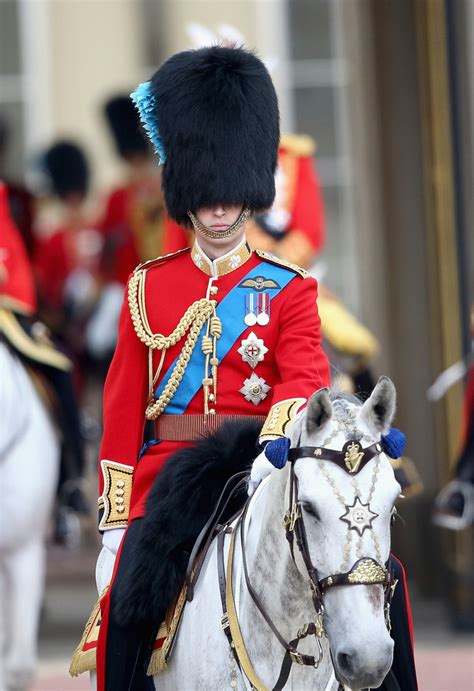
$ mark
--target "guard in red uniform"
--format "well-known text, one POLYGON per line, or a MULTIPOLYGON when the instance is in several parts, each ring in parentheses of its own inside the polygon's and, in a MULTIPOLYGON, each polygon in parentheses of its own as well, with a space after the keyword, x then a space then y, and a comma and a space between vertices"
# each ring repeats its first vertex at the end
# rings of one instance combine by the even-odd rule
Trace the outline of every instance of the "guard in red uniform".
POLYGON ((89 164, 84 150, 73 141, 58 141, 44 153, 44 170, 47 175, 52 195, 58 202, 60 219, 48 237, 38 244, 35 256, 35 267, 38 280, 42 316, 53 331, 67 346, 69 351, 79 357, 83 355, 84 348, 83 337, 84 327, 97 301, 100 264, 102 249, 102 236, 90 214, 88 206, 88 193, 90 182, 89 164))
POLYGON ((0 337, 28 367, 43 384, 42 389, 46 396, 62 434, 61 466, 58 490, 59 502, 56 514, 56 538, 58 542, 69 544, 76 535, 77 520, 73 520, 71 512, 88 513, 88 505, 82 489, 82 478, 84 470, 84 446, 80 428, 79 413, 71 375, 72 363, 50 340, 47 327, 36 319, 37 301, 31 263, 21 236, 10 215, 7 186, 0 182, 0 337))
POLYGON ((316 304, 317 284, 303 269, 250 249, 243 233, 250 216, 272 206, 279 137, 277 100, 270 77, 258 57, 241 49, 215 47, 181 53, 171 57, 145 85, 141 85, 133 96, 163 165, 163 188, 169 214, 179 225, 195 229, 195 245, 190 249, 140 265, 131 276, 120 320, 118 346, 109 372, 104 393, 104 434, 99 463, 100 485, 100 529, 104 531, 104 549, 99 560, 99 580, 105 585, 110 563, 125 531, 110 593, 103 601, 97 660, 98 689, 146 688, 145 668, 149 640, 144 648, 136 631, 121 629, 110 603, 126 569, 127 558, 137 534, 152 483, 170 454, 233 417, 257 419, 262 426, 261 442, 281 437, 292 418, 316 389, 329 385, 329 366, 320 345, 320 327, 316 304), (141 452, 145 419, 155 421, 155 441, 141 452))
POLYGON ((126 284, 129 274, 138 263, 177 250, 186 245, 186 232, 182 229, 172 234, 167 232, 166 216, 159 169, 153 165, 150 146, 140 124, 139 116, 129 96, 119 95, 107 100, 104 111, 118 154, 125 165, 125 180, 111 192, 107 200, 105 213, 101 223, 105 241, 103 268, 105 281, 126 284))
POLYGON ((247 229, 247 238, 251 247, 264 250, 306 268, 310 267, 324 247, 325 239, 325 225, 323 200, 318 176, 313 160, 316 148, 314 140, 307 135, 283 134, 280 143, 276 176, 276 196, 273 206, 269 211, 254 218, 247 229))

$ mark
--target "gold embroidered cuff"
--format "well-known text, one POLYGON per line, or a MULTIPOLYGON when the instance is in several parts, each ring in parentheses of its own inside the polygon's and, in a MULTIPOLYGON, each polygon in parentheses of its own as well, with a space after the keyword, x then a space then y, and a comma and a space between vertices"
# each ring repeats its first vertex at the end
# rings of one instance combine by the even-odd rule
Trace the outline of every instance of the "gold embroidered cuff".
POLYGON ((104 490, 102 495, 99 499, 99 509, 103 505, 104 512, 99 525, 99 530, 105 530, 127 526, 130 506, 132 488, 133 472, 133 466, 130 466, 102 459, 100 463, 104 480, 104 490))
POLYGON ((264 442, 273 440, 283 436, 287 433, 288 427, 290 423, 306 400, 305 398, 294 398, 281 401, 273 405, 269 412, 263 427, 259 438, 260 442, 264 442))

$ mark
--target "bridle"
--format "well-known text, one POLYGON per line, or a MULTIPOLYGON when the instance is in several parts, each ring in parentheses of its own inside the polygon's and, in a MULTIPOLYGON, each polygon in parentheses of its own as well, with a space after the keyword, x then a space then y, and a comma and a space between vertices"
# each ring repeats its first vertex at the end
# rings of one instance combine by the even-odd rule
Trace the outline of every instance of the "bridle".
POLYGON ((245 522, 250 504, 249 499, 233 528, 228 524, 218 535, 218 566, 221 597, 223 608, 222 627, 227 636, 236 662, 257 691, 266 691, 266 687, 260 682, 254 671, 244 645, 233 598, 232 585, 232 572, 236 532, 240 531, 243 570, 247 589, 254 603, 285 651, 278 679, 272 691, 281 691, 287 682, 293 663, 318 668, 323 656, 321 640, 325 634, 324 621, 324 596, 331 588, 344 586, 381 584, 384 591, 384 608, 387 627, 390 631, 390 605, 397 582, 388 568, 388 563, 383 565, 371 557, 360 557, 348 571, 319 578, 318 572, 311 559, 301 504, 298 498, 298 479, 295 472, 295 463, 298 459, 312 457, 335 463, 352 475, 358 473, 369 461, 382 452, 381 444, 377 442, 364 449, 357 441, 351 440, 346 443, 341 451, 320 447, 297 446, 289 450, 290 475, 289 482, 289 504, 283 523, 292 558, 296 565, 294 547, 295 541, 307 572, 316 616, 315 621, 303 626, 292 641, 287 642, 280 633, 266 610, 251 583, 248 570, 245 539, 245 522), (298 642, 312 634, 317 642, 317 655, 302 654, 297 650, 298 642), (231 533, 226 579, 224 563, 224 542, 226 533, 231 533))

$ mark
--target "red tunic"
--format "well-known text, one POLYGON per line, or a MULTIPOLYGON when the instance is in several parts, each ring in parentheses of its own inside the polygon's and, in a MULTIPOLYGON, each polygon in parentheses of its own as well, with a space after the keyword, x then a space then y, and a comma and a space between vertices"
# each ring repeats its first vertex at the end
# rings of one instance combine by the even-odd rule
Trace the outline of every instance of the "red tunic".
POLYGON ((277 238, 271 237, 256 223, 251 223, 248 228, 247 237, 251 247, 268 251, 304 267, 310 266, 318 253, 322 251, 325 241, 325 223, 323 198, 318 175, 313 158, 316 143, 305 135, 283 135, 279 151, 275 201, 269 216, 273 218, 281 236, 277 238))
POLYGON ((7 187, 0 183, 0 306, 22 314, 31 315, 35 313, 37 307, 33 276, 31 265, 26 249, 21 236, 12 219, 9 208, 7 187))
MULTIPOLYGON (((293 270, 290 282, 271 300, 270 320, 269 325, 246 327, 218 366, 218 394, 214 409, 217 414, 258 415, 266 416, 274 405, 288 399, 302 399, 299 405, 316 390, 329 384, 329 368, 327 359, 320 345, 320 323, 316 304, 317 282, 311 277, 304 278, 293 270), (269 350, 253 370, 237 350, 252 331, 269 350), (252 370, 271 387, 267 396, 256 405, 246 399, 240 391, 252 370)), ((137 459, 142 444, 145 414, 148 397, 148 348, 137 337, 126 300, 121 313, 117 348, 106 380, 104 395, 104 431, 100 458, 130 472, 133 486, 130 505, 129 520, 143 515, 147 495, 156 476, 170 453, 183 446, 183 442, 164 441, 150 448, 141 459, 137 459)), ((146 311, 152 332, 169 335, 193 301, 206 297, 210 278, 206 261, 196 256, 200 252, 194 248, 157 263, 151 264, 146 277, 146 311), (200 269, 195 262, 203 264, 200 269)), ((268 262, 246 249, 238 267, 213 280, 218 292, 212 296, 218 303, 239 284, 252 268, 261 266, 261 276, 268 274, 268 262)), ((190 401, 184 413, 188 415, 204 413, 204 396, 202 386, 190 401)), ((162 373, 166 371, 180 353, 185 341, 184 337, 166 352, 162 373)), ((102 463, 99 468, 101 503, 107 505, 108 488, 104 486, 104 477, 109 477, 102 463)), ((125 510, 122 521, 105 519, 100 526, 106 529, 127 524, 125 510)), ((156 368, 160 353, 155 350, 154 359, 156 368)))
POLYGON ((35 259, 35 267, 41 294, 46 306, 50 309, 56 311, 61 311, 64 304, 66 282, 74 271, 81 270, 91 275, 94 279, 98 279, 102 244, 102 237, 98 230, 91 228, 88 223, 77 227, 60 227, 49 237, 38 244, 35 259))
POLYGON ((165 211, 163 197, 159 185, 159 179, 150 178, 150 180, 121 186, 112 191, 107 201, 105 214, 100 226, 106 241, 103 264, 103 272, 106 281, 116 281, 125 285, 129 275, 139 262, 145 261, 154 257, 174 252, 188 245, 186 231, 168 221, 165 211))

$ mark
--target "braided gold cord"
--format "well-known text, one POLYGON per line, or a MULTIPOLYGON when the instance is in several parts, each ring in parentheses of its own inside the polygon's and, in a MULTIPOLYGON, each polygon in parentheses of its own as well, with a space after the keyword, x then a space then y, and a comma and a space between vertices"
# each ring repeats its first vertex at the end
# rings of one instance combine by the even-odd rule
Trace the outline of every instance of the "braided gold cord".
MULTIPOLYGON (((135 272, 129 282, 128 301, 130 313, 134 329, 138 337, 150 350, 150 359, 152 350, 162 350, 159 367, 154 377, 152 374, 152 365, 150 375, 150 399, 153 394, 153 388, 160 374, 166 350, 177 343, 189 331, 185 343, 168 381, 159 397, 148 404, 145 413, 146 420, 153 420, 159 417, 174 396, 183 377, 193 351, 198 341, 202 327, 215 313, 216 302, 205 298, 196 301, 188 308, 176 327, 170 335, 166 337, 152 332, 147 318, 144 299, 145 293, 145 280, 146 270, 140 270, 135 272)), ((208 352, 208 358, 212 351, 212 344, 208 352)), ((215 330, 219 330, 216 323, 215 330)))
POLYGON ((147 420, 154 420, 161 414, 174 396, 183 377, 203 325, 209 316, 205 313, 197 316, 196 320, 192 325, 182 350, 171 375, 162 393, 154 403, 150 403, 146 408, 145 415, 147 420))
POLYGON ((166 337, 161 334, 154 334, 149 326, 146 316, 146 311, 143 302, 140 309, 138 297, 139 288, 144 294, 145 275, 145 271, 137 271, 132 277, 129 282, 128 299, 129 308, 132 321, 135 331, 139 339, 147 346, 153 349, 160 350, 167 349, 177 343, 186 333, 197 317, 205 315, 201 325, 210 317, 213 312, 216 302, 205 298, 196 301, 188 308, 176 327, 170 335, 166 337))

